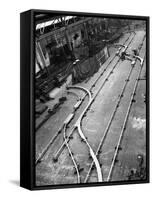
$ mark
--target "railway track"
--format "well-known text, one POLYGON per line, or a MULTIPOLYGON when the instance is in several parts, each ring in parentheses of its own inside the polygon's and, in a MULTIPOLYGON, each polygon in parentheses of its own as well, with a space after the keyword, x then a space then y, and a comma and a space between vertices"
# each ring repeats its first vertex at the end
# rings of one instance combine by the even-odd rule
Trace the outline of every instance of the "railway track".
MULTIPOLYGON (((127 111, 124 121, 123 125, 119 138, 116 148, 113 158, 109 172, 107 179, 107 182, 111 180, 111 175, 112 175, 115 163, 115 161, 116 161, 120 146, 123 136, 123 134, 126 128, 126 126, 130 112, 134 98, 138 84, 142 69, 143 65, 143 63, 142 61, 141 67, 140 69, 136 80, 135 83, 131 97, 127 111)), ((143 59, 144 61, 145 57, 145 55, 143 59)))
MULTIPOLYGON (((125 81, 125 83, 115 105, 115 107, 112 113, 107 125, 100 142, 98 147, 96 151, 96 155, 98 158, 99 154, 101 154, 103 153, 102 148, 106 139, 107 135, 110 130, 110 128, 112 124, 116 114, 118 110, 122 100, 128 84, 130 79, 130 77, 132 73, 134 66, 132 66, 127 77, 125 81)), ((120 149, 120 145, 123 134, 125 130, 126 125, 130 111, 130 109, 132 105, 134 98, 137 86, 141 72, 143 63, 141 63, 141 66, 137 77, 135 83, 134 87, 130 100, 129 104, 124 121, 122 127, 121 133, 120 134, 119 139, 116 146, 115 147, 115 152, 112 161, 108 176, 106 180, 106 181, 110 181, 113 170, 116 160, 118 152, 120 149)), ((84 182, 85 183, 87 182, 89 178, 93 168, 94 164, 94 162, 91 163, 89 170, 85 179, 84 182)), ((139 51, 140 52, 143 43, 145 39, 145 37, 144 37, 140 46, 139 51)), ((107 148, 107 152, 109 152, 108 150, 107 148)))
MULTIPOLYGON (((104 86, 108 80, 108 78, 109 78, 116 67, 120 60, 120 58, 119 58, 116 63, 111 70, 98 90, 99 91, 95 94, 90 103, 86 108, 86 112, 83 112, 80 116, 79 118, 85 117, 84 116, 89 109, 92 104, 98 95, 101 90, 104 86)), ((96 83, 100 80, 100 78, 103 74, 105 70, 104 68, 104 70, 92 85, 89 91, 90 92, 92 92, 92 88, 94 88, 96 83)), ((55 155, 55 158, 58 158, 63 149, 65 145, 64 143, 63 143, 55 155)), ((72 135, 75 128, 75 125, 74 127, 69 134, 68 138, 66 139, 69 139, 72 135)), ((130 45, 135 36, 133 36, 126 48, 125 50, 127 50, 129 45, 130 45)), ((85 99, 87 95, 87 92, 82 99, 81 101, 83 102, 85 99)), ((68 87, 71 88, 78 88, 76 87, 68 87)), ((110 61, 109 65, 111 63, 110 61)), ((85 88, 84 89, 85 91, 85 88)), ((81 104, 80 105, 81 107, 81 104)))
MULTIPOLYGON (((37 158, 35 162, 36 165, 40 162, 43 157, 53 143, 61 133, 63 128, 64 128, 64 125, 62 125, 53 137, 45 147, 42 151, 37 158)), ((92 92, 92 90, 103 75, 105 71, 106 71, 108 67, 116 57, 116 55, 114 55, 114 56, 109 62, 105 68, 103 70, 100 75, 92 85, 89 91, 92 92)), ((105 81, 106 83, 108 79, 112 72, 119 62, 120 60, 120 59, 119 57, 116 63, 113 68, 109 74, 106 81, 106 78, 105 81)), ((64 147, 65 143, 63 143, 61 147, 57 153, 55 157, 58 157, 59 155, 59 151, 60 153, 63 147, 64 147)), ((123 48, 126 50, 131 43, 135 36, 135 33, 130 40, 130 41, 126 48, 123 48)), ((85 99, 87 95, 86 93, 85 95, 81 100, 80 106, 81 104, 85 99)), ((129 34, 131 35, 127 38, 123 44, 124 46, 126 43, 129 39, 132 34, 129 34)), ((68 137, 68 141, 69 139, 71 135, 71 133, 68 137)), ((105 83, 103 83, 102 87, 100 88, 102 88, 105 83)), ((122 49, 118 50, 121 51, 121 50, 122 49)), ((93 99, 92 102, 94 101, 93 99)), ((100 92, 100 89, 99 90, 100 92)), ((98 93, 97 94, 98 96, 98 93)), ((95 97, 96 99, 96 96, 95 97)))

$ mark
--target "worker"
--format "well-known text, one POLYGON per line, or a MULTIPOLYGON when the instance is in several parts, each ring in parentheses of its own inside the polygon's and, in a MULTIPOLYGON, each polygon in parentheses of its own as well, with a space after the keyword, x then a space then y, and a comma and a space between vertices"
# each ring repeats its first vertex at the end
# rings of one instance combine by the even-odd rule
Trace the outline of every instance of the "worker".
POLYGON ((132 50, 135 56, 138 56, 138 50, 136 49, 134 49, 132 50))
POLYGON ((121 51, 121 56, 120 57, 122 61, 125 60, 126 52, 124 50, 122 53, 121 51))

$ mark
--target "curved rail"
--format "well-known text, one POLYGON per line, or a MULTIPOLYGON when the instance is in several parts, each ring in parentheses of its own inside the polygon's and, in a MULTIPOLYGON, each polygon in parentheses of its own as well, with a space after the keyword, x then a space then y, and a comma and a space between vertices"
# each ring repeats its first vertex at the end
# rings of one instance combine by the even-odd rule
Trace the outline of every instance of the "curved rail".
POLYGON ((139 56, 135 56, 133 57, 137 58, 140 62, 141 67, 143 64, 144 59, 143 59, 139 56))
POLYGON ((102 182, 103 180, 101 169, 100 164, 96 156, 96 155, 88 142, 81 129, 80 125, 81 124, 77 125, 77 127, 80 137, 84 140, 87 145, 89 149, 90 154, 95 164, 97 172, 98 178, 98 182, 102 182))
POLYGON ((66 134, 66 128, 67 124, 65 124, 63 130, 64 128, 64 135, 63 133, 64 137, 64 140, 66 145, 69 152, 69 154, 71 158, 77 173, 77 182, 80 183, 80 176, 77 164, 73 156, 73 153, 72 153, 67 141, 66 134))
POLYGON ((75 127, 76 127, 80 136, 87 145, 88 146, 91 157, 92 157, 96 167, 98 177, 98 181, 101 182, 103 181, 101 169, 99 162, 93 150, 88 142, 81 129, 81 123, 83 116, 92 102, 93 100, 91 94, 91 92, 85 88, 78 86, 74 86, 68 87, 72 89, 72 88, 75 89, 80 89, 84 91, 88 94, 89 97, 89 101, 87 105, 78 119, 74 126, 75 127))

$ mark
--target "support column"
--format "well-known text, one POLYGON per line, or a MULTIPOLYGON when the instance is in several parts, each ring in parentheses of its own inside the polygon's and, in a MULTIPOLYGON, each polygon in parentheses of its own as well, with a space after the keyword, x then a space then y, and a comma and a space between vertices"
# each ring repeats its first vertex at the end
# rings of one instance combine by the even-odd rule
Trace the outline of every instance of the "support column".
POLYGON ((75 58, 74 51, 73 53, 73 48, 71 44, 71 42, 69 36, 68 30, 66 26, 65 31, 65 35, 66 41, 68 45, 69 51, 70 49, 72 59, 74 60, 75 58))

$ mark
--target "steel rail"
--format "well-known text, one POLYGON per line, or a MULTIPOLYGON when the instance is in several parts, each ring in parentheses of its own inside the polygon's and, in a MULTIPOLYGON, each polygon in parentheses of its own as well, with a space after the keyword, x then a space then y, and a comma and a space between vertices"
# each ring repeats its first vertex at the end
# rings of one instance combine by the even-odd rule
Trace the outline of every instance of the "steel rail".
POLYGON ((90 154, 95 164, 97 172, 98 178, 98 182, 102 182, 103 180, 102 173, 101 169, 100 164, 93 150, 87 140, 83 133, 80 125, 80 122, 77 126, 78 131, 80 136, 84 141, 87 145, 89 149, 90 154))
MULTIPOLYGON (((103 70, 100 75, 96 80, 92 86, 91 85, 90 92, 94 86, 95 87, 96 84, 104 73, 107 69, 108 67, 113 61, 117 56, 116 53, 115 54, 106 66, 103 70)), ((125 41, 123 44, 123 46, 125 46, 125 44, 129 39, 131 35, 130 33, 130 35, 125 41)), ((135 36, 135 33, 134 35, 130 41, 130 43, 132 39, 133 40, 135 36)), ((118 52, 122 52, 121 51, 123 47, 121 48, 120 48, 118 52)), ((129 46, 129 45, 130 44, 126 45, 129 46)), ((120 58, 117 59, 120 60, 120 58)), ((126 48, 124 48, 124 49, 125 49, 126 48)))
POLYGON ((63 132, 64 130, 64 135, 63 133, 65 144, 69 152, 69 154, 71 158, 74 165, 75 169, 77 173, 77 183, 80 183, 80 176, 77 164, 75 160, 72 152, 67 141, 66 134, 66 128, 67 124, 64 124, 63 130, 64 128, 63 132))
POLYGON ((81 128, 81 123, 83 116, 87 110, 88 108, 91 104, 93 100, 92 95, 91 97, 91 92, 85 88, 78 86, 72 86, 68 88, 75 89, 80 89, 86 92, 89 97, 89 101, 87 105, 76 122, 74 126, 77 129, 80 136, 86 144, 88 146, 90 154, 95 164, 97 170, 98 180, 100 182, 102 182, 103 178, 102 177, 101 168, 98 160, 93 150, 87 140, 81 128))
MULTIPOLYGON (((70 88, 84 90, 82 91, 86 92, 89 97, 89 102, 88 104, 82 113, 74 126, 77 129, 80 136, 86 144, 88 146, 90 154, 93 159, 94 162, 96 166, 98 177, 99 182, 102 182, 102 175, 100 165, 96 156, 94 153, 94 152, 89 144, 86 139, 81 129, 80 123, 84 113, 85 113, 88 108, 88 106, 92 100, 92 97, 90 92, 85 88, 78 86, 71 87, 73 86, 69 87, 70 88)), ((64 141, 67 148, 69 152, 69 154, 71 158, 77 173, 77 178, 79 184, 80 182, 80 176, 77 164, 75 160, 72 152, 69 146, 67 141, 66 130, 67 125, 69 124, 71 119, 73 118, 71 117, 67 119, 69 120, 64 124, 63 130, 64 128, 64 141)), ((70 116, 73 116, 73 112, 72 115, 70 116)))
MULTIPOLYGON (((122 91, 119 96, 119 99, 118 99, 114 109, 111 116, 106 128, 104 132, 104 133, 103 137, 102 137, 99 145, 96 151, 96 156, 98 155, 101 148, 103 144, 107 134, 114 118, 116 113, 119 106, 124 93, 130 77, 132 73, 133 69, 134 66, 132 66, 129 73, 127 79, 126 77, 126 82, 123 87, 122 90, 122 91)), ((92 168, 94 164, 93 162, 92 162, 86 177, 84 183, 86 183, 87 182, 91 172, 92 168)), ((144 40, 144 39, 143 37, 142 44, 144 40)))
POLYGON ((55 140, 60 133, 62 132, 63 126, 59 128, 59 129, 53 137, 53 138, 50 139, 48 143, 42 151, 42 152, 37 158, 35 162, 35 166, 36 165, 40 162, 41 162, 42 159, 48 150, 55 140))

